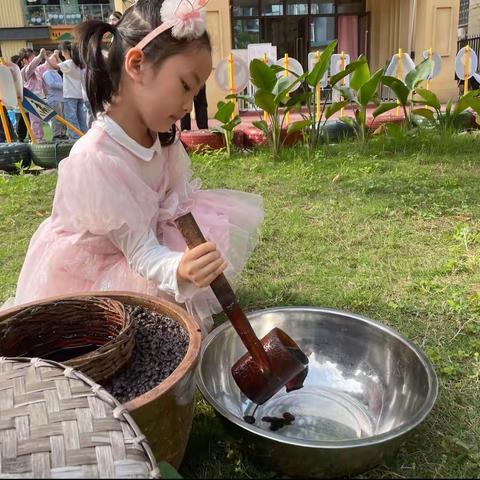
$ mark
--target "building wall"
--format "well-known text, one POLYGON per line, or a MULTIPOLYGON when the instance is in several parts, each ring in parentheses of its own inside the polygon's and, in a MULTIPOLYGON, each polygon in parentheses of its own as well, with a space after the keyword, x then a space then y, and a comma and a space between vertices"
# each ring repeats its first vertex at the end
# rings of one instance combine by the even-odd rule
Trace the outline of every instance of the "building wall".
POLYGON ((423 52, 431 47, 433 51, 439 53, 442 58, 442 69, 438 77, 431 82, 431 87, 443 102, 456 98, 458 92, 454 78, 454 62, 456 54, 459 7, 459 0, 394 0, 367 0, 367 9, 371 16, 370 41, 371 48, 370 63, 373 70, 387 65, 392 56, 400 47, 404 52, 415 51, 415 63, 419 63, 423 52), (416 12, 413 11, 413 6, 416 2, 416 12))
MULTIPOLYGON (((0 28, 17 27, 24 27, 24 17, 22 5, 22 0, 1 0, 0 15, 0 28)), ((3 58, 8 59, 12 56, 18 53, 20 49, 26 46, 26 41, 0 41, 0 47, 3 58)))
POLYGON ((480 0, 470 0, 469 14, 468 23, 468 30, 467 32, 469 37, 476 36, 480 36, 480 0))

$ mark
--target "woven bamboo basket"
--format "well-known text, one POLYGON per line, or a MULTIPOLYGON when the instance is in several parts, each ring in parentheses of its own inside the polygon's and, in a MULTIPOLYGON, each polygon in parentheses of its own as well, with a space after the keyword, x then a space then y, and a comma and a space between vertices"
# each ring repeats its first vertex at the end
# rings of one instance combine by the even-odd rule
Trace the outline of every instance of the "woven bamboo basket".
POLYGON ((106 382, 130 360, 134 345, 134 325, 122 303, 108 298, 100 297, 71 297, 67 299, 43 302, 28 307, 0 322, 0 355, 11 357, 36 357, 55 360, 79 370, 97 382, 106 382))
POLYGON ((159 478, 159 472, 150 446, 127 410, 102 387, 80 372, 55 362, 40 359, 0 357, 0 478, 159 478))

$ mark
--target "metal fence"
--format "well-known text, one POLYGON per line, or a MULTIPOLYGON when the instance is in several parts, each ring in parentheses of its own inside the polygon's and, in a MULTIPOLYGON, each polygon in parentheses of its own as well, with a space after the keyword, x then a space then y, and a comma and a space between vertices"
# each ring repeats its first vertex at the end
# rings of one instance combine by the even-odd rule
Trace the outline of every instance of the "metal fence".
POLYGON ((477 37, 472 37, 460 40, 457 43, 457 52, 468 44, 472 50, 474 50, 477 55, 477 57, 480 57, 480 36, 475 36, 477 37))

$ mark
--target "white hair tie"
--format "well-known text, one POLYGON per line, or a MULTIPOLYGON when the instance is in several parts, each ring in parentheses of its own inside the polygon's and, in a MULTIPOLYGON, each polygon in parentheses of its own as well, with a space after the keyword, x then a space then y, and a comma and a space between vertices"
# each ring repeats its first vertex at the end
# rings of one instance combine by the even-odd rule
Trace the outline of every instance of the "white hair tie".
POLYGON ((173 37, 179 39, 193 39, 201 37, 204 33, 206 29, 204 15, 202 9, 206 4, 208 0, 165 0, 162 5, 161 10, 161 15, 162 23, 151 32, 144 37, 135 47, 141 50, 144 49, 152 40, 165 31, 171 28, 173 37))

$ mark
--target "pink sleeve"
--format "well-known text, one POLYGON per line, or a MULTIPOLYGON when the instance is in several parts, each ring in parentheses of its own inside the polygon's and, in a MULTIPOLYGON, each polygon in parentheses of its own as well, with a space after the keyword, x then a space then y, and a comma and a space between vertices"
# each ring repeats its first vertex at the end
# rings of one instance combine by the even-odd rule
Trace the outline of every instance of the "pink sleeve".
POLYGON ((61 162, 59 169, 59 174, 55 196, 52 215, 68 231, 80 233, 87 231, 96 235, 104 235, 125 225, 135 232, 145 232, 150 227, 158 209, 158 197, 133 171, 129 169, 124 160, 106 155, 102 152, 94 154, 79 151, 61 162))
POLYGON ((22 69, 23 75, 24 75, 24 79, 28 81, 35 73, 36 68, 38 67, 42 59, 43 58, 39 55, 33 59, 31 63, 22 69))

